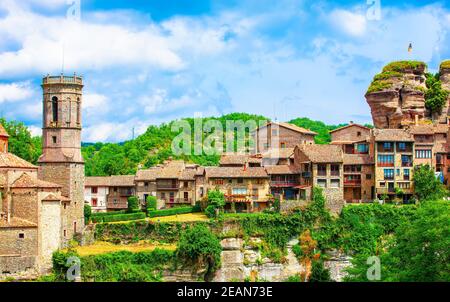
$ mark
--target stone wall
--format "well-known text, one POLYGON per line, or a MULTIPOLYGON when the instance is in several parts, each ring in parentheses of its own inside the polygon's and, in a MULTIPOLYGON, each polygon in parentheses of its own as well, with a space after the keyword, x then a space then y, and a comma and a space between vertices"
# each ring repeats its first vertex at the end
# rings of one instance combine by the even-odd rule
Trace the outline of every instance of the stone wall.
POLYGON ((335 250, 331 250, 333 251, 329 251, 328 250, 327 255, 331 257, 328 260, 324 261, 324 267, 330 271, 330 275, 331 279, 338 282, 342 282, 344 278, 347 274, 345 271, 345 269, 351 266, 351 257, 350 257, 335 250))
POLYGON ((308 201, 304 200, 284 200, 280 202, 280 211, 282 214, 286 214, 287 213, 292 212, 292 210, 305 207, 308 203, 308 201))

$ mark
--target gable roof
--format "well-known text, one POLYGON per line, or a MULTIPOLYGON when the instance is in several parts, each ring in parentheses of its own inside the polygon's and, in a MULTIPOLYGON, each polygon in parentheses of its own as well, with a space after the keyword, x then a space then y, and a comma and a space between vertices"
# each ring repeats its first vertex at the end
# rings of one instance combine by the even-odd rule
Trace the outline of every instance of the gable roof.
POLYGON ((276 165, 274 166, 267 166, 265 167, 267 174, 272 175, 295 174, 299 174, 300 173, 297 169, 292 166, 288 165, 276 165))
POLYGON ((219 164, 222 165, 245 165, 247 162, 249 158, 249 155, 245 154, 233 153, 227 153, 229 154, 224 154, 221 156, 219 164))
POLYGON ((375 141, 379 142, 380 141, 393 142, 400 141, 409 142, 413 142, 414 140, 410 132, 407 131, 403 129, 375 129, 374 131, 375 141))
POLYGON ((142 181, 143 180, 148 181, 152 181, 156 180, 158 173, 160 173, 161 169, 160 167, 151 167, 153 168, 138 170, 136 174, 136 178, 134 179, 142 181))
POLYGON ((1 123, 0 125, 0 137, 9 137, 9 136, 7 132, 3 126, 2 125, 1 123))
POLYGON ((292 130, 296 132, 308 135, 317 135, 317 133, 308 129, 300 127, 296 125, 284 122, 268 122, 267 124, 256 129, 258 131, 272 124, 275 124, 281 127, 292 130))
POLYGON ((105 187, 109 186, 111 182, 111 177, 109 176, 98 176, 92 177, 92 176, 90 177, 85 177, 85 186, 88 187, 94 187, 92 186, 99 187, 103 186, 105 187))
POLYGON ((339 162, 337 163, 343 162, 343 154, 342 147, 338 145, 316 145, 297 145, 296 149, 298 147, 310 161, 314 163, 330 163, 339 162))
POLYGON ((264 167, 250 167, 246 168, 238 167, 205 167, 206 178, 267 178, 268 176, 264 167))
POLYGON ((14 188, 61 188, 61 185, 45 181, 35 178, 31 176, 27 173, 22 173, 22 175, 12 183, 11 187, 14 188))
POLYGON ((280 158, 284 159, 293 157, 294 152, 294 148, 272 148, 262 154, 263 158, 280 158))
POLYGON ((345 129, 351 127, 357 127, 367 130, 371 131, 370 130, 372 129, 365 126, 358 124, 352 123, 350 124, 349 124, 345 126, 340 127, 330 131, 328 132, 331 133, 345 129))
POLYGON ((133 175, 114 175, 110 177, 110 186, 121 187, 129 187, 134 186, 134 182, 135 176, 133 175))
POLYGON ((15 155, 11 153, 5 152, 7 153, 0 152, 0 168, 20 168, 33 169, 37 169, 38 167, 15 155))

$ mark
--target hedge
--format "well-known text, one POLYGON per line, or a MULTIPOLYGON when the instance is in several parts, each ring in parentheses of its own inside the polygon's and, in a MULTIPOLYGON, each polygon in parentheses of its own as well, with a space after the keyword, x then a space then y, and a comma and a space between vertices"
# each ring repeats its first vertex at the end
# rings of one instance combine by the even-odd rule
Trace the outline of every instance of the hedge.
POLYGON ((146 217, 145 213, 141 212, 136 212, 138 213, 125 214, 121 214, 121 213, 113 215, 106 215, 98 217, 92 217, 92 221, 95 223, 106 222, 112 222, 123 221, 134 220, 145 219, 146 217))
POLYGON ((174 215, 181 214, 185 214, 189 213, 198 212, 200 211, 199 207, 181 207, 177 208, 174 208, 161 210, 151 211, 148 212, 148 217, 161 217, 174 215))

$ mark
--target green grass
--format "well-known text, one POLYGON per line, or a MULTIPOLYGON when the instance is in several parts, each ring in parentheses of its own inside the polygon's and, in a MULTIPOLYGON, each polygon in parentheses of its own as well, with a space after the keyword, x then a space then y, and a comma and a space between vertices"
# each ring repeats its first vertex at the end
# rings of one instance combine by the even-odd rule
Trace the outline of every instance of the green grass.
POLYGON ((426 63, 419 61, 398 61, 390 63, 383 68, 383 73, 388 72, 404 72, 407 70, 416 70, 420 69, 425 68, 427 67, 426 63))

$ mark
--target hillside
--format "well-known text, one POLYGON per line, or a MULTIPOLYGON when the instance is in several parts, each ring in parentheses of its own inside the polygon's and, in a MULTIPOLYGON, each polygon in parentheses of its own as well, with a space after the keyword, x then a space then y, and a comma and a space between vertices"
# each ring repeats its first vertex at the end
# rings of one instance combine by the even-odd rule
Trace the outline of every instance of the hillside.
MULTIPOLYGON (((171 131, 171 126, 176 120, 156 126, 149 126, 146 132, 132 140, 119 143, 82 143, 82 151, 86 166, 86 176, 100 176, 124 174, 134 174, 139 165, 145 168, 153 166, 171 157, 202 165, 218 165, 220 157, 216 155, 200 155, 174 156, 171 149, 172 140, 180 133, 171 131)), ((10 151, 15 154, 35 164, 41 152, 41 137, 32 137, 26 126, 22 123, 0 119, 0 121, 11 136, 10 151)), ((320 121, 315 121, 305 117, 294 119, 288 122, 317 132, 316 143, 325 144, 330 142, 329 131, 346 124, 334 125, 327 125, 320 121)), ((232 113, 218 117, 209 117, 203 118, 203 123, 213 120, 218 121, 225 129, 226 121, 249 120, 261 121, 270 119, 263 116, 240 113, 232 113)), ((193 129, 194 122, 193 118, 182 119, 188 122, 193 129)), ((202 133, 203 138, 210 133, 202 133)), ((231 134, 225 132, 224 137, 231 134)))

